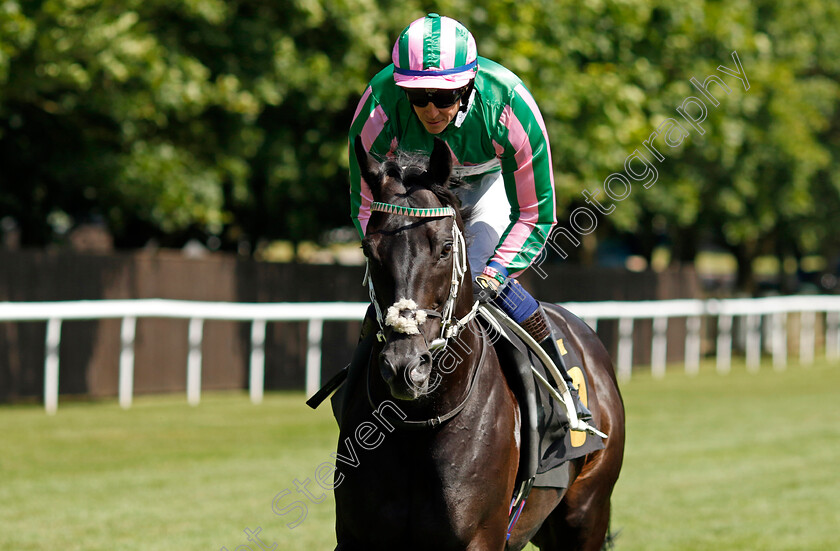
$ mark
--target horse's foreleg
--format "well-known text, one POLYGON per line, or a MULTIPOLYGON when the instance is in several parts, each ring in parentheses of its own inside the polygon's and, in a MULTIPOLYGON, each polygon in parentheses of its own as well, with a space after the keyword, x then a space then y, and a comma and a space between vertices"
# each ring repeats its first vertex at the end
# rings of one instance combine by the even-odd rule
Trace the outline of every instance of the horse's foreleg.
POLYGON ((607 538, 609 527, 611 508, 609 500, 605 502, 592 503, 572 509, 561 504, 555 512, 559 517, 563 517, 562 527, 556 534, 560 537, 554 543, 555 547, 545 547, 546 551, 601 551, 607 538))
POLYGON ((607 536, 611 511, 610 500, 612 484, 608 483, 596 476, 580 477, 574 482, 562 501, 550 514, 533 541, 543 551, 600 551, 607 536))
POLYGON ((505 551, 518 551, 524 548, 538 532, 546 519, 561 501, 565 493, 565 489, 547 488, 533 488, 522 515, 514 528, 505 551))
POLYGON ((505 551, 505 534, 499 535, 498 533, 490 534, 489 532, 480 534, 469 543, 465 551, 505 551))

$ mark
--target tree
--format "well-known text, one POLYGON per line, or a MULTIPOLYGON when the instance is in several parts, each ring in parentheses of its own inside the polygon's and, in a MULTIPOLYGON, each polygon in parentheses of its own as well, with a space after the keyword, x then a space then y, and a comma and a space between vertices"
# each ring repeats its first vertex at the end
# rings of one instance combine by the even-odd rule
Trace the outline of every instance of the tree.
MULTIPOLYGON (((425 13, 418 2, 390 3, 361 0, 263 3, 255 1, 133 0, 11 1, 0 6, 0 218, 10 215, 20 222, 26 244, 46 244, 66 220, 103 219, 116 234, 118 246, 136 246, 155 236, 165 244, 179 244, 192 235, 219 235, 227 248, 272 239, 314 239, 330 228, 348 225, 346 130, 367 81, 390 60, 391 45, 402 27, 425 13)), ((669 240, 675 262, 691 262, 699 246, 710 241, 729 248, 738 257, 742 285, 749 288, 751 260, 758 253, 837 255, 840 130, 840 4, 793 0, 724 3, 708 1, 604 0, 581 3, 493 0, 478 5, 464 0, 440 0, 423 6, 463 21, 476 37, 480 54, 499 61, 521 76, 541 107, 551 138, 561 225, 580 206, 597 213, 597 227, 586 239, 632 238, 639 252, 649 257, 659 239, 669 240), (644 145, 668 118, 679 121, 686 130, 676 133, 673 147, 656 137, 660 160, 644 145), (701 131, 676 112, 690 96, 701 98, 708 109, 701 131), (633 191, 620 199, 607 200, 604 181, 623 171, 633 191), (625 161, 637 152, 634 170, 642 171, 642 155, 657 173, 650 188, 626 173, 625 161), (716 73, 730 90, 710 84, 717 106, 692 84, 716 73), (750 85, 718 69, 735 67, 734 51, 750 85), (603 213, 584 194, 598 194, 603 213)))
POLYGON ((25 245, 43 245, 51 240, 50 220, 104 219, 116 234, 118 246, 137 246, 154 235, 167 244, 182 241, 192 232, 223 234, 229 242, 284 237, 296 240, 315 237, 326 228, 345 223, 347 211, 335 197, 346 190, 345 127, 368 77, 365 69, 388 58, 391 29, 379 26, 386 12, 364 1, 338 3, 145 1, 90 0, 77 2, 6 2, 0 13, 3 36, 0 72, 5 84, 0 94, 0 164, 0 216, 12 216, 20 222, 25 245))
POLYGON ((674 261, 690 262, 704 239, 726 246, 738 257, 741 286, 750 287, 752 259, 757 253, 782 249, 826 253, 829 237, 840 213, 836 186, 838 110, 838 68, 840 7, 833 3, 814 3, 797 0, 727 3, 694 1, 673 3, 640 0, 632 2, 545 3, 536 1, 519 3, 491 2, 475 12, 472 28, 484 54, 499 59, 517 72, 530 87, 544 114, 551 137, 560 199, 560 223, 568 223, 569 211, 582 205, 581 192, 596 193, 614 210, 600 219, 598 235, 636 234, 649 261, 657 231, 666 233, 675 251, 674 261), (647 189, 629 177, 634 191, 621 201, 607 201, 603 182, 613 173, 626 172, 625 160, 637 150, 657 169, 657 183, 647 189), (677 148, 664 147, 661 135, 656 143, 665 157, 657 162, 644 144, 668 118, 678 120, 688 131, 677 148), (708 112, 701 133, 675 112, 691 95, 704 100, 708 112), (729 90, 710 84, 718 106, 689 82, 693 76, 701 83, 712 73, 722 78, 729 90), (736 51, 750 84, 719 71, 719 65, 735 68, 732 52, 736 51))

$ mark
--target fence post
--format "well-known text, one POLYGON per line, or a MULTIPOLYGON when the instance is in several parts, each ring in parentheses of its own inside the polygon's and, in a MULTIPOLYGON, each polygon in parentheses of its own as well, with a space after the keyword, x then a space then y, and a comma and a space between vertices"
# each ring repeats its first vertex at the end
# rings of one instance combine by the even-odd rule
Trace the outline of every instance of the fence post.
POLYGON ((306 390, 307 396, 311 396, 320 389, 321 381, 321 350, 323 326, 323 319, 311 319, 308 324, 307 337, 308 346, 307 350, 306 373, 306 390))
POLYGON ((249 382, 250 398, 253 404, 257 405, 262 402, 264 391, 265 353, 265 344, 267 321, 260 319, 256 319, 252 321, 251 335, 251 346, 250 367, 249 382))
POLYGON ((661 378, 665 376, 667 359, 667 337, 668 317, 658 317, 653 320, 653 335, 651 359, 651 363, 652 375, 657 378, 661 378))
POLYGON ((825 355, 827 360, 837 360, 840 356, 840 312, 834 311, 828 311, 826 315, 825 355))
POLYGON ((747 333, 746 338, 746 363, 748 371, 753 372, 757 372, 760 366, 761 352, 760 325, 761 316, 756 314, 751 314, 746 316, 747 333))
POLYGON ((204 320, 199 318, 191 318, 189 324, 189 330, 188 335, 189 343, 189 347, 187 369, 187 395, 188 403, 193 406, 198 405, 200 401, 201 383, 202 351, 203 330, 204 320))
POLYGON ((786 366, 787 356, 787 339, 786 326, 787 314, 783 312, 778 312, 773 315, 773 342, 772 346, 773 354, 773 364, 775 369, 780 370, 784 370, 786 366))
POLYGON ((62 320, 59 318, 50 318, 47 323, 46 334, 44 392, 44 401, 46 413, 51 415, 56 413, 58 404, 59 368, 59 352, 62 320))
POLYGON ((700 332, 702 321, 700 316, 693 316, 686 319, 687 331, 685 349, 685 370, 687 374, 696 375, 699 371, 699 367, 701 351, 701 341, 700 332))
POLYGON ((132 405, 133 396, 134 360, 135 362, 134 347, 136 332, 136 317, 128 316, 121 321, 121 348, 119 366, 119 404, 123 409, 127 409, 132 405))
POLYGON ((620 379, 626 381, 630 379, 632 371, 633 333, 633 328, 634 322, 633 318, 620 318, 619 323, 619 328, 618 359, 618 374, 620 379))
POLYGON ((733 319, 732 315, 720 314, 718 320, 717 355, 717 364, 716 368, 719 373, 729 373, 731 369, 732 339, 732 325, 733 319))
POLYGON ((813 364, 815 355, 815 320, 816 314, 812 311, 800 312, 800 345, 799 349, 800 361, 801 365, 809 365, 813 364))

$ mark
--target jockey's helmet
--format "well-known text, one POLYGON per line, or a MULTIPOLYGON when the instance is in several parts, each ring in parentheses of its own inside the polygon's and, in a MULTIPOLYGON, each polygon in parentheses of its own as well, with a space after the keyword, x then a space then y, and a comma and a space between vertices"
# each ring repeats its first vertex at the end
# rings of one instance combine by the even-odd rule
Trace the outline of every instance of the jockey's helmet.
POLYGON ((468 85, 477 73, 477 52, 475 40, 470 32, 459 22, 451 18, 431 13, 424 17, 416 20, 402 31, 395 44, 392 53, 395 83, 399 86, 405 88, 446 89, 457 89, 468 85))

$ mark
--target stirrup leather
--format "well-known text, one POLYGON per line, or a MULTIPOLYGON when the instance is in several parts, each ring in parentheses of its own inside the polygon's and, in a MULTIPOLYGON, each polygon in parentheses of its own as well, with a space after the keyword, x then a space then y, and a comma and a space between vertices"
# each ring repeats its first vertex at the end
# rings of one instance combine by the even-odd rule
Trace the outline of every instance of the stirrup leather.
MULTIPOLYGON (((565 382, 573 399, 578 418, 584 421, 588 422, 592 419, 592 415, 580 398, 579 390, 574 387, 574 382, 569 373, 564 361, 563 357, 566 353, 562 344, 562 339, 558 339, 554 332, 550 332, 543 340, 538 341, 540 345, 553 362, 558 369, 562 378, 565 382)), ((539 310, 535 315, 535 316, 540 314, 539 310)))
MULTIPOLYGON (((556 388, 531 365, 531 370, 538 382, 557 400, 564 405, 569 421, 570 430, 590 433, 605 439, 607 435, 578 417, 573 398, 565 381, 557 366, 545 351, 525 329, 494 304, 489 303, 481 306, 485 313, 492 316, 509 328, 526 343, 529 348, 536 354, 545 365, 555 381, 556 388)), ((542 314, 542 310, 540 309, 536 312, 542 314)))

